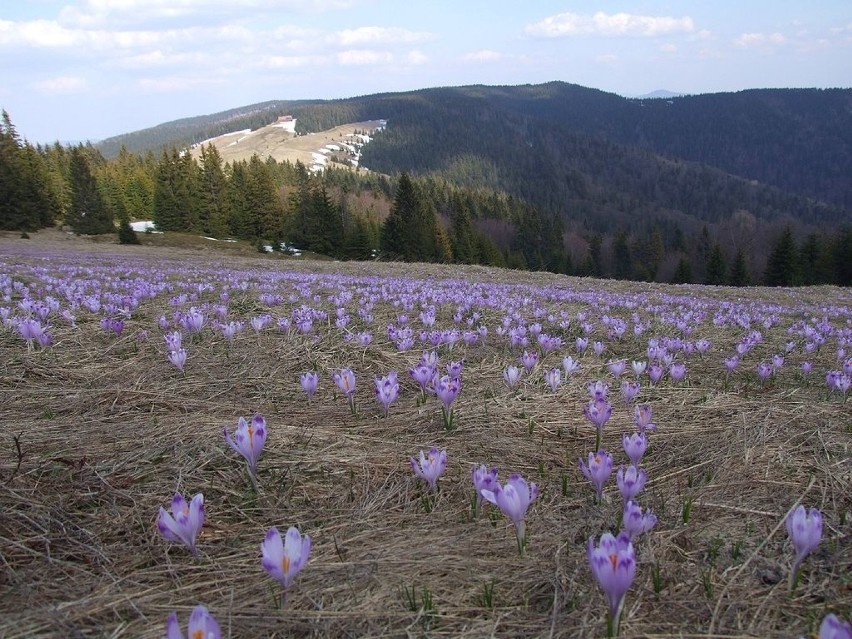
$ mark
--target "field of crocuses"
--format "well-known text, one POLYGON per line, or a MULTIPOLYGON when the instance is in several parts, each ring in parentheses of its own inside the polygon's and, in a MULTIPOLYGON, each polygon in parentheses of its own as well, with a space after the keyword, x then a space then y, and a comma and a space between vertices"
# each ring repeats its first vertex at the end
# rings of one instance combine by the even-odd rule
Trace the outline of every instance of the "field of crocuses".
POLYGON ((159 249, 5 238, 0 243, 0 637, 402 637, 849 637, 852 602, 852 400, 852 292, 840 289, 744 290, 621 283, 471 267, 313 262, 187 254, 159 249))

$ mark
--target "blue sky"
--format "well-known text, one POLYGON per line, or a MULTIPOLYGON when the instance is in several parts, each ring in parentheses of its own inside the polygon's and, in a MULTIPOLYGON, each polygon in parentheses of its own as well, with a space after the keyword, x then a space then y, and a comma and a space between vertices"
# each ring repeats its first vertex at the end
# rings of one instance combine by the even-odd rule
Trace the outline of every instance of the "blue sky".
POLYGON ((521 84, 561 80, 625 95, 638 95, 658 89, 700 93, 770 87, 852 87, 852 4, 846 0, 633 1, 469 0, 148 0, 25 0, 0 7, 0 107, 7 109, 20 134, 34 142, 95 140, 176 119, 274 99, 333 98, 441 86, 472 84, 521 84))

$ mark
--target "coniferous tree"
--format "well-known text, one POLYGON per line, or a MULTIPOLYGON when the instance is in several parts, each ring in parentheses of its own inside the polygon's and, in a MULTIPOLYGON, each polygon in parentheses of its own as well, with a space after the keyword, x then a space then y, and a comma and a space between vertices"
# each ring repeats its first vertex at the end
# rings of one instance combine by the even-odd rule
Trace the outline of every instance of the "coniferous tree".
POLYGON ((125 219, 120 222, 118 234, 119 243, 127 245, 139 245, 140 241, 136 232, 131 226, 129 221, 125 219))
POLYGON ((72 149, 70 160, 70 169, 69 180, 71 188, 71 204, 68 216, 66 220, 76 234, 89 234, 93 235, 113 232, 115 228, 111 214, 103 200, 102 196, 83 149, 79 146, 72 149))
POLYGON ((727 269, 723 252, 720 245, 717 242, 713 247, 707 265, 705 280, 705 284, 716 285, 724 285, 727 281, 727 269))
POLYGON ((199 220, 203 234, 218 238, 222 238, 228 235, 228 220, 230 215, 227 180, 222 163, 222 159, 216 147, 212 144, 202 145, 199 186, 199 220))
POLYGON ((391 259, 416 260, 419 250, 414 245, 418 238, 417 227, 418 210, 421 205, 412 183, 408 175, 404 172, 399 179, 393 204, 382 228, 380 247, 383 253, 391 259))
POLYGON ((792 286, 797 283, 798 273, 797 251, 790 226, 788 225, 774 244, 770 253, 764 275, 764 283, 768 286, 792 286))
POLYGON ((728 282, 731 286, 740 287, 748 286, 751 281, 750 274, 745 254, 741 247, 737 252, 733 263, 731 269, 728 282))
POLYGON ((692 268, 690 262, 685 256, 681 256, 679 260, 671 281, 676 284, 686 284, 692 282, 692 268))
POLYGON ((616 233, 613 247, 615 268, 614 275, 616 279, 623 280, 627 280, 632 279, 633 274, 632 261, 627 232, 623 229, 619 229, 616 233))
POLYGON ((847 287, 852 285, 852 227, 847 226, 840 229, 833 243, 831 254, 832 254, 832 264, 834 268, 834 284, 847 287))

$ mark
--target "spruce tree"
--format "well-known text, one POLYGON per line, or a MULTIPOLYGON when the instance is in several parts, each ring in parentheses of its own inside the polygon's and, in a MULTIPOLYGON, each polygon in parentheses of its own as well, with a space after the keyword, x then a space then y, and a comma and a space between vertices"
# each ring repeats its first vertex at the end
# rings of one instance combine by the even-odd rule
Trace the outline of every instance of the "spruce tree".
POLYGON ((711 251, 706 270, 705 283, 711 285, 722 285, 726 283, 727 279, 727 270, 724 255, 720 245, 716 243, 711 251))
POLYGON ((764 283, 768 286, 791 286, 797 283, 798 273, 797 251, 790 226, 788 225, 774 244, 769 256, 764 276, 764 283))
POLYGON ((731 286, 740 287, 748 286, 751 281, 750 274, 744 250, 741 247, 737 252, 733 263, 731 269, 728 282, 731 286))
POLYGON ((679 260, 675 271, 672 278, 671 282, 677 284, 686 284, 692 282, 692 268, 690 262, 685 256, 681 256, 679 260))
POLYGON ((416 220, 420 204, 413 185, 408 175, 404 172, 399 179, 393 204, 382 228, 380 246, 383 253, 387 258, 410 261, 416 259, 418 249, 413 245, 417 241, 416 220))
POLYGON ((88 161, 82 147, 72 149, 70 161, 70 169, 69 180, 71 188, 71 204, 68 216, 66 220, 76 234, 88 234, 92 235, 108 233, 115 231, 114 223, 111 215, 104 202, 88 161))

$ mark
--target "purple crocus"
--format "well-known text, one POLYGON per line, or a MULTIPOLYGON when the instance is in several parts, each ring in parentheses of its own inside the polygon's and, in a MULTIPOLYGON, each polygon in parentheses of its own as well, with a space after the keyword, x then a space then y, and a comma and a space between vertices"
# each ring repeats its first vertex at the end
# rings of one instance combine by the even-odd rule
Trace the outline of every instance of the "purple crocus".
POLYGON ((333 380, 338 387, 347 397, 352 414, 356 414, 355 399, 356 380, 354 372, 349 368, 344 368, 337 372, 333 373, 333 380))
MULTIPOLYGON (((190 614, 187 632, 187 639, 221 639, 221 630, 215 618, 211 615, 206 607, 202 605, 197 605, 190 614)), ((180 629, 177 613, 173 611, 168 617, 165 626, 165 639, 184 639, 184 635, 180 629)))
POLYGON ((421 450, 419 454, 419 462, 413 457, 410 458, 410 464, 415 474, 420 478, 426 482, 429 488, 433 492, 437 490, 437 482, 439 478, 444 472, 446 468, 447 460, 446 450, 439 450, 435 447, 432 447, 427 455, 421 450))
POLYGON ((503 378, 505 382, 509 388, 513 388, 517 384, 520 379, 521 375, 521 371, 518 367, 513 365, 508 365, 504 370, 503 374, 503 378))
POLYGON ((387 417, 390 405, 397 400, 399 393, 399 386, 396 371, 390 371, 388 375, 374 379, 375 385, 375 393, 377 400, 381 403, 385 417, 387 417))
POLYGON ((605 450, 601 449, 594 453, 589 453, 588 458, 588 466, 583 462, 582 457, 579 461, 580 468, 585 477, 591 482, 595 490, 596 500, 599 504, 602 500, 603 487, 612 472, 613 466, 613 461, 611 455, 605 450))
POLYGON ((594 538, 590 538, 587 547, 587 557, 592 571, 599 585, 606 595, 608 603, 608 635, 612 637, 617 635, 620 615, 625 594, 629 589, 635 576, 636 564, 633 546, 627 534, 622 533, 616 538, 610 533, 605 533, 601 536, 598 546, 594 542, 594 538))
POLYGON ((477 515, 485 500, 480 491, 486 490, 493 492, 497 482, 498 472, 496 468, 487 469, 485 465, 481 465, 472 469, 472 481, 474 485, 476 499, 473 504, 474 516, 477 515))
POLYGON ((768 363, 764 362, 757 363, 757 373, 762 383, 766 384, 766 382, 773 372, 772 366, 768 363))
POLYGON ((640 390, 640 386, 638 382, 632 381, 623 381, 621 385, 621 391, 625 401, 625 405, 629 408, 630 402, 632 402, 638 394, 640 390))
POLYGON ((535 366, 538 361, 538 351, 525 351, 521 357, 521 362, 527 371, 530 372, 535 366))
POLYGON ((645 470, 631 464, 625 469, 622 465, 617 472, 616 478, 619 490, 625 502, 633 498, 643 490, 647 479, 647 475, 645 470))
POLYGON ((656 363, 650 365, 647 370, 649 377, 651 381, 654 385, 658 383, 662 378, 665 372, 662 366, 656 363))
POLYGON ((244 457, 247 463, 250 476, 253 482, 256 478, 257 464, 258 459, 262 452, 267 436, 266 422, 262 415, 256 413, 249 424, 244 417, 240 416, 233 438, 229 435, 227 427, 224 428, 224 437, 229 446, 235 451, 244 457))
POLYGON ((823 620, 820 626, 818 639, 852 639, 852 624, 843 621, 834 614, 828 614, 823 620))
POLYGON ((653 431, 656 429, 656 425, 651 421, 652 417, 652 410, 650 404, 643 404, 634 406, 634 423, 641 434, 647 431, 653 431))
POLYGON ((632 500, 628 500, 624 506, 622 522, 623 529, 632 540, 642 534, 651 530, 657 522, 657 517, 649 511, 643 513, 641 508, 637 503, 632 500))
POLYGON ((300 377, 300 384, 302 388, 307 395, 309 402, 311 401, 318 388, 319 378, 317 372, 313 371, 303 373, 300 377))
POLYGON ((463 361, 450 361, 446 366, 447 373, 450 377, 454 379, 458 379, 462 373, 463 365, 463 361))
POLYGON ((803 561, 820 543, 822 534, 822 513, 814 507, 808 512, 803 505, 799 505, 795 510, 788 515, 785 522, 788 534, 796 553, 790 576, 790 586, 793 590, 798 580, 799 570, 803 561))
POLYGON ((583 414, 587 419, 596 429, 596 439, 595 448, 598 449, 600 445, 602 431, 605 424, 610 418, 612 414, 612 405, 608 403, 605 399, 601 398, 595 400, 591 400, 588 405, 583 408, 583 414))
POLYGON ((451 430, 454 428, 454 412, 451 406, 460 391, 461 383, 460 379, 454 379, 447 375, 440 378, 435 384, 435 394, 442 403, 442 412, 445 430, 451 430))
POLYGON ((681 362, 673 362, 669 368, 669 374, 671 378, 674 382, 678 382, 682 380, 685 376, 687 372, 687 367, 681 362))
POLYGON ((175 351, 170 351, 168 354, 168 359, 171 364, 176 367, 179 371, 183 371, 186 363, 187 355, 186 350, 182 348, 175 351))
POLYGON ((588 384, 587 388, 592 399, 595 400, 606 399, 609 387, 605 382, 598 380, 588 384))
POLYGON ((569 356, 564 357, 562 362, 565 373, 568 378, 574 373, 582 367, 579 362, 569 355, 569 356))
POLYGON ((561 383, 561 368, 553 368, 544 372, 544 377, 547 384, 551 391, 555 393, 558 389, 561 383))
POLYGON ((302 536, 297 528, 293 527, 289 528, 283 541, 277 527, 272 527, 267 532, 263 541, 260 545, 262 555, 261 564, 263 568, 269 575, 280 583, 286 592, 297 575, 308 562, 312 544, 311 537, 307 535, 302 536))
POLYGON ((644 432, 630 434, 623 434, 623 449, 633 465, 638 466, 647 448, 647 439, 644 432))
POLYGON ((526 546, 525 515, 530 505, 538 497, 538 486, 534 483, 528 483, 520 474, 512 474, 504 486, 500 486, 499 482, 495 482, 494 490, 484 489, 480 491, 481 496, 490 503, 497 505, 500 509, 515 525, 519 551, 523 556, 526 546))
POLYGON ((420 360, 414 367, 409 368, 409 374, 417 383, 420 387, 421 391, 421 397, 425 398, 428 386, 432 381, 434 377, 435 371, 434 367, 420 360))
POLYGON ((196 547, 196 540, 203 525, 205 516, 203 495, 199 493, 194 496, 188 504, 181 494, 177 493, 173 497, 171 505, 171 514, 161 507, 157 523, 159 531, 168 540, 186 545, 193 555, 197 554, 196 547))
POLYGON ((614 362, 610 362, 607 367, 609 371, 617 381, 621 376, 625 372, 627 365, 625 361, 616 361, 614 362))

